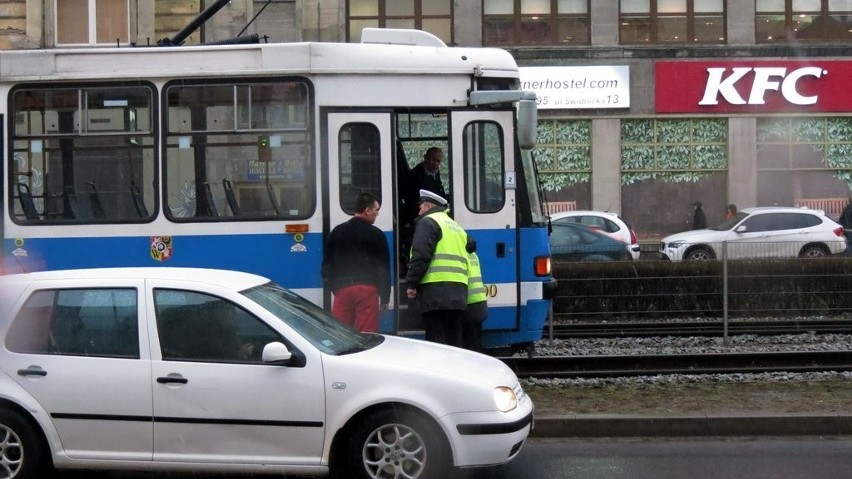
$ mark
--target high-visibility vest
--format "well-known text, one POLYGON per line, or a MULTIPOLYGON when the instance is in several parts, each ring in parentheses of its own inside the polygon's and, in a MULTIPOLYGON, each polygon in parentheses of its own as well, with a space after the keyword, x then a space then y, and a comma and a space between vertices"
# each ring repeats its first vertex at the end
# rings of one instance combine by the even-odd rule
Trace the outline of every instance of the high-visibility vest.
POLYGON ((467 304, 472 304, 482 302, 487 300, 487 296, 481 273, 481 269, 478 257, 475 253, 469 253, 468 262, 468 293, 467 304))
POLYGON ((421 280, 420 284, 440 282, 455 282, 468 284, 467 263, 468 256, 465 247, 467 240, 467 235, 461 226, 449 217, 444 210, 426 215, 437 222, 442 232, 442 236, 435 249, 433 256, 426 273, 421 280))

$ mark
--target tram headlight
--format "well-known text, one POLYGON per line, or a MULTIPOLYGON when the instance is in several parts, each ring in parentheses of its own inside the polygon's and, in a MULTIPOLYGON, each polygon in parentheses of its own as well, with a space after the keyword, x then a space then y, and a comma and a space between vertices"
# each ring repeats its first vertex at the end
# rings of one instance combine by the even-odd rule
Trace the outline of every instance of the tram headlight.
POLYGON ((494 400, 497 408, 502 412, 508 412, 516 408, 518 404, 518 399, 513 389, 505 386, 501 386, 494 389, 494 400))

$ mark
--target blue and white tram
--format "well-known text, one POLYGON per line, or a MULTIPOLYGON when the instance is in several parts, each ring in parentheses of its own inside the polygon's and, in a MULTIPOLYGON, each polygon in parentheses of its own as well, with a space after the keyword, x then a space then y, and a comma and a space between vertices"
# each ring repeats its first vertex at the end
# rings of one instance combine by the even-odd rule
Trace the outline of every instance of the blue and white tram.
MULTIPOLYGON (((430 145, 443 148, 446 160, 441 166, 455 219, 475 237, 490 298, 483 346, 520 348, 540 338, 549 309, 552 284, 546 226, 530 152, 535 135, 534 98, 519 90, 517 65, 507 51, 485 48, 449 48, 431 35, 416 31, 366 30, 361 44, 325 43, 11 51, 0 52, 0 99, 4 131, 3 260, 5 271, 151 265, 212 267, 249 271, 271 277, 321 305, 331 300, 321 281, 320 268, 324 235, 350 215, 355 194, 368 190, 381 198, 384 207, 376 223, 386 234, 394 257, 394 280, 399 282, 413 210, 404 178, 430 145)), ((382 318, 381 331, 406 335, 422 328, 404 304, 404 287, 395 285, 391 310, 382 318)))

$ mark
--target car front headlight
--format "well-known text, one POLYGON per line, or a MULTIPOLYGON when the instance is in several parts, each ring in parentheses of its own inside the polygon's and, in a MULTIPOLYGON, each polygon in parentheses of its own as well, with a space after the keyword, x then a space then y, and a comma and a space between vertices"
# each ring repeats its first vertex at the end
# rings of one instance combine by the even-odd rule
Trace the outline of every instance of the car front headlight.
POLYGON ((508 412, 516 408, 518 404, 518 399, 513 389, 508 387, 501 386, 494 389, 494 400, 497 408, 502 412, 508 412))
POLYGON ((679 248, 687 244, 687 242, 685 241, 679 240, 681 241, 675 241, 668 243, 668 247, 671 248, 679 248))

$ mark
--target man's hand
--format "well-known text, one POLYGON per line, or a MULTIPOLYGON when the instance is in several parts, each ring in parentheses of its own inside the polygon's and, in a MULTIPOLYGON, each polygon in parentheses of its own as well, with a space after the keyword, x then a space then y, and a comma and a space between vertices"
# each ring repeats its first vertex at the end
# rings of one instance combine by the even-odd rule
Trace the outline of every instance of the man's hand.
POLYGON ((416 288, 412 288, 411 287, 407 288, 407 296, 409 299, 413 299, 416 297, 417 293, 417 292, 416 288))

